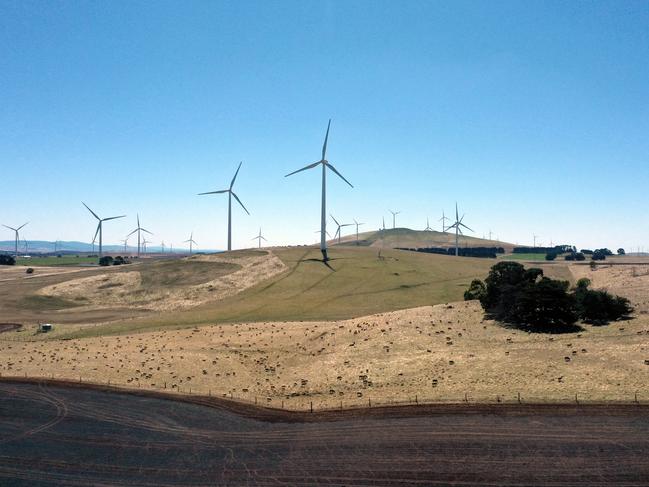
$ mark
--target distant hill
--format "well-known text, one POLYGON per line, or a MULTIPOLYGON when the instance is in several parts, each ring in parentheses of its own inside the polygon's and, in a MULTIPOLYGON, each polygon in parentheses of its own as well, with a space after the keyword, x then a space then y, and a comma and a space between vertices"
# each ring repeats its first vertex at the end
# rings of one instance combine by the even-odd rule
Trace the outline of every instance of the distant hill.
MULTIPOLYGON (((59 241, 57 245, 57 253, 89 253, 93 251, 93 244, 77 241, 59 241)), ((27 253, 54 253, 54 241, 27 240, 27 253)), ((0 252, 14 252, 14 240, 7 240, 5 241, 0 241, 0 252)), ((103 251, 109 253, 124 253, 124 247, 121 245, 103 245, 103 251)), ((147 253, 158 253, 162 250, 160 246, 148 246, 147 253)), ((126 253, 132 254, 136 252, 136 247, 128 245, 126 253)), ((19 244, 19 253, 24 253, 25 246, 23 240, 19 244)), ((188 249, 180 248, 174 248, 174 252, 180 252, 178 253, 188 252, 188 249)), ((218 252, 218 250, 206 249, 198 249, 197 252, 218 252)), ((98 252, 98 245, 94 245, 94 251, 98 252)), ((169 252, 168 246, 164 251, 169 252)))
MULTIPOLYGON (((401 247, 410 248, 437 247, 455 247, 455 234, 449 232, 445 233, 436 231, 421 231, 404 228, 397 228, 395 229, 388 229, 381 231, 375 231, 359 233, 358 245, 363 246, 395 248, 401 247)), ((466 235, 460 235, 459 240, 460 247, 503 247, 506 252, 511 252, 515 244, 498 241, 478 238, 466 235)), ((355 233, 342 236, 340 245, 357 245, 355 233)), ((329 241, 333 245, 338 245, 338 239, 329 241)))

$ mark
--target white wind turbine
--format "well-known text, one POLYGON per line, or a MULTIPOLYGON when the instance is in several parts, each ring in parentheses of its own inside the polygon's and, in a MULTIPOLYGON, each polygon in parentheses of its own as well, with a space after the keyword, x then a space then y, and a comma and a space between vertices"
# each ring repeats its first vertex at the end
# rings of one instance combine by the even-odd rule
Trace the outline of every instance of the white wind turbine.
POLYGON ((258 248, 261 248, 261 240, 267 241, 267 239, 266 238, 262 236, 261 227, 259 230, 259 234, 251 240, 258 240, 258 248))
POLYGON ((228 243, 227 250, 230 251, 232 246, 231 243, 232 238, 231 213, 232 213, 231 208, 232 195, 246 212, 249 216, 250 214, 246 208, 236 194, 232 190, 233 186, 239 171, 242 164, 241 161, 234 176, 228 189, 224 190, 214 191, 209 192, 199 193, 199 195, 215 194, 228 193, 228 243))
POLYGON ((151 243, 151 241, 147 240, 146 237, 142 239, 142 243, 144 255, 145 254, 147 253, 147 243, 151 243))
POLYGON ((98 220, 98 224, 97 229, 95 235, 93 239, 93 244, 96 239, 98 234, 99 238, 99 256, 101 259, 102 253, 103 231, 103 222, 116 219, 122 218, 126 216, 126 215, 117 216, 105 218, 101 218, 94 212, 83 202, 82 203, 94 217, 98 220))
POLYGON ((458 256, 459 254, 459 235, 463 234, 460 227, 463 227, 472 232, 474 231, 464 224, 462 222, 465 215, 463 214, 462 218, 459 218, 457 203, 456 204, 456 212, 455 223, 446 228, 447 230, 455 228, 455 255, 458 256))
POLYGON ((359 226, 364 225, 364 223, 360 222, 362 223, 357 222, 354 218, 354 223, 356 227, 356 240, 357 246, 359 243, 359 226))
POLYGON ((125 255, 127 252, 128 237, 120 241, 123 243, 124 247, 123 248, 125 255))
POLYGON ((343 227, 352 226, 352 224, 341 224, 332 216, 334 215, 330 215, 331 217, 334 221, 337 226, 337 230, 334 236, 334 240, 337 236, 338 240, 339 245, 341 241, 341 230, 343 227))
POLYGON ((400 211, 396 211, 389 210, 390 214, 391 212, 393 216, 393 229, 397 228, 396 227, 396 215, 400 214, 402 212, 400 211))
POLYGON ((445 221, 450 220, 448 217, 446 217, 443 209, 442 217, 437 221, 441 221, 442 223, 442 232, 445 233, 446 233, 447 229, 451 227, 446 228, 445 221))
POLYGON ((430 227, 429 223, 429 219, 427 216, 427 224, 425 229, 423 230, 426 231, 432 231, 434 230, 430 227))
POLYGON ((11 227, 3 224, 4 227, 14 231, 15 235, 15 256, 19 255, 18 254, 18 253, 19 231, 29 223, 27 222, 22 225, 16 228, 11 227))
POLYGON ((190 256, 192 253, 193 249, 193 245, 197 245, 195 241, 193 239, 193 230, 190 235, 190 239, 184 241, 183 243, 189 243, 190 245, 190 256))
POLYGON ((321 237, 320 248, 325 262, 328 261, 327 248, 327 242, 326 238, 327 234, 326 227, 326 168, 330 169, 351 187, 353 188, 353 185, 348 181, 336 170, 334 166, 325 159, 326 155, 326 151, 331 121, 330 118, 328 125, 322 151, 322 156, 321 160, 304 167, 285 176, 287 177, 302 171, 310 169, 320 165, 322 166, 322 182, 321 205, 321 226, 320 233, 321 237))
POLYGON ((139 213, 137 216, 137 228, 127 235, 127 238, 131 235, 137 232, 138 242, 137 251, 137 255, 139 256, 140 255, 141 245, 141 232, 144 232, 153 235, 151 232, 141 227, 139 217, 139 213))

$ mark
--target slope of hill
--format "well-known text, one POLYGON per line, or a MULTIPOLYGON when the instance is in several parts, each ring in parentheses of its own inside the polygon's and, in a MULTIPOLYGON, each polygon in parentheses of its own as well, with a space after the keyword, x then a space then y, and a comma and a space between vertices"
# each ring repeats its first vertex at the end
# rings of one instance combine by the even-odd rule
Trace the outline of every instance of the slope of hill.
MULTIPOLYGON (((436 231, 421 231, 404 228, 398 228, 394 229, 388 229, 359 233, 358 245, 365 246, 392 248, 454 247, 455 245, 455 234, 449 232, 445 233, 436 231)), ((460 235, 459 242, 461 247, 503 247, 507 253, 512 251, 514 245, 506 242, 491 240, 487 240, 466 235, 460 235)), ((356 245, 357 243, 355 234, 342 236, 340 245, 356 245)), ((331 241, 331 245, 338 245, 337 239, 331 241)))

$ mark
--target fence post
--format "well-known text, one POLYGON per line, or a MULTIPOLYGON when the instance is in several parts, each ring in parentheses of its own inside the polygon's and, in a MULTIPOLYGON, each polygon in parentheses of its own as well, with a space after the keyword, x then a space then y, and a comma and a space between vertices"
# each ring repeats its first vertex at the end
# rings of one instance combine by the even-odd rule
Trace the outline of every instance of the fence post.
POLYGON ((638 403, 639 405, 638 398, 637 390, 634 395, 634 401, 637 405, 638 403))
POLYGON ((281 404, 282 409, 284 409, 284 399, 283 401, 282 399, 281 404))
POLYGON ((520 392, 517 393, 518 397, 518 403, 521 404, 521 399, 520 392))
POLYGON ((372 399, 368 398, 368 403, 370 409, 371 407, 371 400, 372 399))
POLYGON ((466 391, 465 394, 464 400, 467 404, 468 402, 468 395, 466 391))
POLYGON ((257 398, 255 395, 255 405, 257 405, 257 398))
POLYGON ((415 398, 415 403, 418 404, 418 395, 416 395, 415 398))
POLYGON ((313 410, 313 401, 310 401, 310 411, 312 414, 313 410))
POLYGON ((578 406, 579 403, 578 399, 578 395, 576 392, 575 395, 575 401, 578 406))
POLYGON ((497 402, 500 403, 501 402, 500 397, 501 396, 497 395, 497 402))

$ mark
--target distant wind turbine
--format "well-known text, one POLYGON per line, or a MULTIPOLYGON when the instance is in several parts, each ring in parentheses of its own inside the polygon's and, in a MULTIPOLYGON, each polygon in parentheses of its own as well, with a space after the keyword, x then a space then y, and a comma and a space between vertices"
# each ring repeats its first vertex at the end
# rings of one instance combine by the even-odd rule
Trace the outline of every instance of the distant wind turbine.
POLYGON ((426 231, 431 231, 434 230, 430 227, 429 223, 429 219, 427 216, 427 224, 425 229, 423 230, 426 231))
POLYGON ((3 224, 4 227, 14 231, 15 235, 15 254, 17 257, 18 253, 19 232, 19 231, 29 223, 30 222, 27 222, 22 225, 16 228, 11 227, 3 224))
POLYGON ((190 239, 187 240, 182 243, 189 243, 190 245, 190 256, 192 253, 193 249, 193 245, 197 245, 196 243, 193 239, 193 230, 190 235, 190 239))
POLYGON ((351 226, 353 224, 341 224, 332 216, 334 215, 330 215, 331 217, 334 221, 337 226, 337 230, 334 236, 334 240, 337 236, 338 238, 338 242, 340 245, 341 239, 341 230, 342 228, 347 226, 351 226))
POLYGON ((390 214, 391 212, 393 216, 393 229, 397 228, 396 227, 396 215, 400 214, 402 212, 400 211, 396 211, 389 210, 390 214))
POLYGON ((97 229, 95 235, 93 239, 93 244, 99 234, 99 256, 101 259, 102 253, 103 231, 103 222, 107 221, 122 218, 126 216, 124 215, 105 218, 101 218, 94 212, 83 202, 82 203, 94 217, 98 220, 98 224, 97 229))
POLYGON ((450 220, 448 217, 445 217, 444 211, 443 209, 442 217, 437 221, 441 221, 442 223, 442 232, 445 233, 446 233, 447 229, 451 227, 446 228, 445 221, 450 220))
POLYGON ((143 253, 146 254, 147 252, 147 243, 151 243, 151 241, 147 240, 146 237, 142 239, 143 253))
POLYGON ((321 227, 320 231, 321 237, 320 247, 323 257, 323 261, 328 261, 327 248, 327 242, 326 238, 327 234, 326 227, 326 168, 330 169, 351 187, 353 188, 353 185, 348 181, 336 170, 334 166, 325 159, 326 155, 326 151, 331 121, 330 118, 328 125, 322 151, 322 156, 321 160, 304 167, 285 176, 287 177, 302 171, 310 169, 320 165, 322 166, 322 182, 321 205, 321 227))
POLYGON ((456 213, 455 222, 447 228, 447 230, 455 228, 455 255, 458 256, 459 254, 459 235, 463 234, 460 227, 463 227, 472 232, 474 231, 464 224, 462 222, 465 215, 463 214, 462 218, 459 218, 457 203, 456 204, 456 213))
POLYGON ((386 228, 385 223, 385 219, 383 215, 382 220, 382 228, 379 230, 385 230, 386 228))
POLYGON ((267 241, 267 239, 266 238, 262 236, 262 232, 260 227, 259 232, 259 234, 251 240, 258 240, 258 248, 261 248, 261 240, 267 241))
POLYGON ((131 235, 137 232, 138 242, 137 251, 137 255, 139 256, 140 255, 141 247, 141 232, 144 232, 153 235, 151 232, 141 227, 139 218, 139 214, 137 214, 137 228, 127 235, 127 238, 131 235))
POLYGON ((539 236, 535 234, 533 234, 533 245, 534 249, 536 247, 536 243, 537 239, 539 236))
POLYGON ((357 246, 359 243, 359 226, 364 225, 364 223, 360 222, 362 223, 357 222, 354 218, 354 223, 356 227, 356 240, 357 246))
POLYGON ((228 189, 208 192, 199 193, 199 195, 215 194, 228 193, 228 240, 227 249, 229 252, 232 248, 231 242, 232 238, 232 227, 231 223, 232 221, 231 217, 232 213, 231 208, 232 195, 246 212, 249 216, 250 214, 246 208, 236 194, 232 190, 233 186, 239 171, 242 164, 241 161, 234 176, 228 189))
POLYGON ((127 249, 128 237, 120 241, 124 244, 124 253, 127 253, 127 249))
POLYGON ((161 250, 163 254, 165 251, 165 244, 163 240, 161 243, 161 250))

